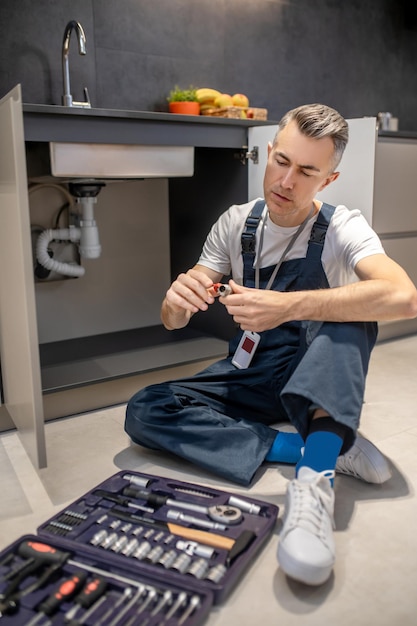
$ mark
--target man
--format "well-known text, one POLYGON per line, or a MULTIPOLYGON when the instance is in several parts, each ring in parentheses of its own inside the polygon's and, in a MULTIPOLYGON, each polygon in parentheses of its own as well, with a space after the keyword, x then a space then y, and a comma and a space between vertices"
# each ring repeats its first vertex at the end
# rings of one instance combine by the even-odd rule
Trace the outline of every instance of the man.
POLYGON ((403 269, 386 256, 379 239, 358 210, 321 204, 314 196, 338 177, 337 168, 348 139, 348 124, 335 110, 321 104, 300 106, 283 116, 272 145, 268 145, 268 159, 264 180, 264 199, 229 208, 212 227, 197 265, 176 279, 167 292, 160 314, 167 330, 183 328, 195 313, 206 310, 215 301, 216 283, 229 274, 232 293, 219 299, 241 329, 231 342, 229 356, 190 378, 148 387, 134 396, 128 405, 125 428, 134 442, 153 448, 167 450, 238 483, 248 485, 263 461, 296 463, 296 476, 289 484, 286 498, 285 519, 279 542, 278 562, 288 576, 314 586, 327 581, 334 563, 333 518, 334 500, 333 481, 336 470, 372 483, 382 483, 390 477, 389 464, 375 446, 357 434, 370 355, 376 339, 376 321, 417 317, 417 291, 403 269), (298 432, 281 432, 271 428, 274 423, 288 419, 298 432), (243 348, 238 346, 243 334, 243 348))

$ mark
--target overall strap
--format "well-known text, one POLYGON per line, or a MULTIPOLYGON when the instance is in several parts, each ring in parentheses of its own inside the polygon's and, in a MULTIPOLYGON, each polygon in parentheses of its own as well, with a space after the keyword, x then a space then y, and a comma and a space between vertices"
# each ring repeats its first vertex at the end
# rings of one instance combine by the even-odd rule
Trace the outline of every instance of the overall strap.
POLYGON ((336 207, 326 203, 323 203, 317 218, 312 227, 306 256, 309 262, 313 262, 320 261, 328 227, 336 207))
POLYGON ((253 271, 253 266, 256 253, 256 231, 259 225, 260 221, 265 205, 265 200, 258 200, 254 205, 246 220, 244 229, 241 236, 241 246, 243 261, 243 284, 245 285, 249 279, 253 271))

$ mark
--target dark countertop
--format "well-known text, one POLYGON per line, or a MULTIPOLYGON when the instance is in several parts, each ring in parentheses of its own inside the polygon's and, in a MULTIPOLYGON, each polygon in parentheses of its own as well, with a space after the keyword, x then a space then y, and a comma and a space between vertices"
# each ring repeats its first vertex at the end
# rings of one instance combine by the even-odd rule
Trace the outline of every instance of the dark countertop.
POLYGON ((383 138, 396 139, 417 139, 417 131, 411 131, 400 130, 396 131, 378 131, 378 136, 383 138))
MULTIPOLYGON (((256 126, 276 126, 279 122, 271 120, 264 121, 248 119, 232 119, 204 116, 175 115, 167 112, 159 112, 67 107, 57 105, 23 104, 25 140, 41 142, 57 141, 103 143, 115 143, 153 145, 178 145, 200 147, 227 148, 240 148, 247 145, 247 136, 248 128, 256 126)), ((378 131, 378 137, 385 139, 417 139, 417 131, 378 131)))
POLYGON ((59 141, 138 144, 149 145, 176 145, 204 147, 240 148, 247 145, 247 133, 249 127, 260 126, 277 125, 277 121, 241 120, 202 116, 177 115, 161 112, 135 111, 124 110, 71 108, 62 106, 35 104, 23 104, 23 109, 25 140, 42 142, 59 141))

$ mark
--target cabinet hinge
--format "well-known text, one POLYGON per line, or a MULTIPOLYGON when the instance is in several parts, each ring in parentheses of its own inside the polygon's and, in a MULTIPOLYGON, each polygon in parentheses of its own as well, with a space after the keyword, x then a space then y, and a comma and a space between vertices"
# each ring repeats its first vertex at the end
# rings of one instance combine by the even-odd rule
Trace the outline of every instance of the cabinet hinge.
POLYGON ((254 164, 258 164, 259 162, 259 148, 258 146, 254 146, 251 151, 248 151, 248 147, 244 146, 241 151, 240 151, 238 156, 244 166, 250 158, 252 160, 254 164))

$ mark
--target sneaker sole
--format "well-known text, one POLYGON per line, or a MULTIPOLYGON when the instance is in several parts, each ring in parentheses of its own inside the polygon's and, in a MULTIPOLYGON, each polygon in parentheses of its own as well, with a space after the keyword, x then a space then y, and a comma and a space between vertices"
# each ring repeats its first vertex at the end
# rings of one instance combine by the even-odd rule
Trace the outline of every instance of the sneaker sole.
POLYGON ((319 567, 298 562, 288 555, 284 548, 279 543, 277 556, 279 564, 284 573, 291 578, 298 581, 311 586, 319 586, 326 582, 330 576, 333 568, 333 564, 326 567, 319 567))
MULTIPOLYGON (((380 451, 368 439, 359 436, 355 443, 356 447, 367 457, 369 463, 372 468, 375 475, 374 479, 359 477, 360 479, 371 484, 382 484, 386 482, 391 478, 392 474, 387 461, 380 451), (378 456, 380 455, 381 462, 378 464, 372 462, 372 458, 378 456)), ((353 477, 358 478, 358 477, 342 470, 339 471, 336 464, 336 473, 353 477)))

